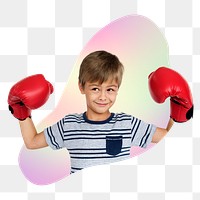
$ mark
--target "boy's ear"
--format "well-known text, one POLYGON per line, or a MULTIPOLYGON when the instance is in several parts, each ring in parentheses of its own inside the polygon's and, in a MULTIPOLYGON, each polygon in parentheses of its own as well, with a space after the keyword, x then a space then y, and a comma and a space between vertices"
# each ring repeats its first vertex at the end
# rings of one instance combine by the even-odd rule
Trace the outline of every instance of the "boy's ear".
POLYGON ((84 88, 80 82, 78 82, 79 89, 81 93, 81 94, 85 94, 84 89, 84 88))

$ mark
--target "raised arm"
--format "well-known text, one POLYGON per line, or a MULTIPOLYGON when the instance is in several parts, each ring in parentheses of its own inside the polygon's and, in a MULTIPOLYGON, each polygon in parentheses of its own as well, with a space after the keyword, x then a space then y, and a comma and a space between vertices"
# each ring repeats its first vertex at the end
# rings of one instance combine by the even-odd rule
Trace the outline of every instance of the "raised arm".
POLYGON ((161 140, 162 140, 165 135, 166 137, 166 135, 169 131, 173 125, 174 123, 174 121, 170 118, 166 128, 161 128, 157 127, 155 132, 152 138, 152 143, 157 143, 161 140))
POLYGON ((174 121, 180 123, 185 122, 189 120, 193 117, 193 104, 192 95, 188 84, 186 80, 177 72, 171 69, 164 67, 160 67, 149 75, 149 87, 150 93, 153 99, 158 103, 163 103, 169 96, 170 100, 170 119, 168 124, 166 128, 165 129, 161 128, 157 128, 153 138, 153 142, 157 142, 159 141, 165 136, 172 126, 174 121))
POLYGON ((41 133, 37 133, 35 126, 31 118, 26 118, 25 120, 21 121, 19 121, 21 132, 26 148, 31 149, 37 149, 45 147, 49 146, 48 145, 45 138, 43 130, 41 133))
POLYGON ((45 80, 44 76, 40 74, 36 75, 30 76, 16 83, 10 90, 8 98, 9 109, 15 118, 17 118, 19 121, 20 126, 23 139, 25 144, 28 149, 36 149, 44 147, 48 146, 47 145, 44 134, 44 132, 42 132, 38 134, 36 130, 35 126, 31 118, 31 111, 32 109, 36 109, 40 107, 48 100, 49 96, 53 91, 53 87, 49 82, 45 80))

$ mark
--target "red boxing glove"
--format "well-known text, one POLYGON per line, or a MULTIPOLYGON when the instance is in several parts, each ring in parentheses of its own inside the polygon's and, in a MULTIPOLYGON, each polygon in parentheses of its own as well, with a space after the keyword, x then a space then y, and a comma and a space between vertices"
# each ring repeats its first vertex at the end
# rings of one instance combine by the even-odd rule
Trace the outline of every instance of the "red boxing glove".
POLYGON ((185 122, 190 119, 193 115, 193 106, 192 95, 189 87, 187 82, 180 74, 173 70, 165 67, 160 67, 149 75, 149 87, 150 93, 153 99, 158 103, 162 103, 164 102, 166 98, 170 97, 170 116, 174 121, 179 122, 185 122))
POLYGON ((32 109, 36 109, 40 107, 48 100, 49 96, 49 95, 53 93, 53 86, 46 80, 42 74, 36 74, 38 75, 33 75, 23 79, 15 84, 10 90, 8 97, 8 99, 9 109, 14 116, 15 117, 20 120, 23 120, 31 116, 31 111, 32 109))

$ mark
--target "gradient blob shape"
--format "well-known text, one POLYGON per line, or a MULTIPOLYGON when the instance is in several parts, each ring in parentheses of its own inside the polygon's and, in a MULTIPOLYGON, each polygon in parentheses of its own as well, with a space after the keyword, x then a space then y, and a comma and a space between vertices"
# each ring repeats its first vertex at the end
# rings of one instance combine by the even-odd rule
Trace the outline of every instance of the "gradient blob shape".
POLYGON ((53 183, 60 180, 68 174, 70 173, 70 161, 69 157, 68 152, 64 151, 53 151, 49 148, 45 148, 36 150, 29 150, 24 147, 21 150, 19 157, 19 165, 25 177, 31 182, 38 185, 44 185, 53 183))
MULTIPOLYGON (((140 15, 128 15, 112 22, 97 32, 89 41, 85 46, 78 57, 68 81, 56 108, 37 126, 37 130, 40 131, 46 127, 55 123, 67 114, 72 113, 80 113, 86 111, 85 97, 79 93, 78 84, 78 73, 80 64, 85 56, 94 51, 101 50, 105 50, 113 54, 117 55, 125 67, 125 71, 123 79, 116 102, 111 111, 114 112, 124 112, 135 116, 149 123, 152 123, 160 127, 165 127, 169 119, 169 106, 168 102, 161 105, 154 102, 151 97, 148 88, 148 75, 159 67, 164 66, 169 67, 169 59, 168 46, 165 38, 160 30, 152 21, 145 17, 140 15)), ((70 159, 67 150, 60 150, 55 152, 48 147, 43 150, 28 151, 25 147, 23 147, 19 156, 19 164, 23 173, 29 181, 41 185, 53 183, 69 175, 70 159)), ((132 147, 130 153, 130 157, 136 156, 146 151, 154 145, 152 143, 148 148, 144 149, 137 147, 132 147)))

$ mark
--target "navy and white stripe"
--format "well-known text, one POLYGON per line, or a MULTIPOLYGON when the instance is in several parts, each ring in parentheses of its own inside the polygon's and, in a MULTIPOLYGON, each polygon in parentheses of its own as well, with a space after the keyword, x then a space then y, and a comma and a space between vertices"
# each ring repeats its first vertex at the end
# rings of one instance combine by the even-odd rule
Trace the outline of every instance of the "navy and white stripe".
POLYGON ((83 168, 95 165, 103 164, 107 164, 112 162, 119 161, 124 159, 129 158, 130 150, 131 146, 139 146, 145 148, 151 141, 156 128, 154 125, 146 123, 139 119, 127 114, 122 113, 116 114, 112 113, 108 119, 104 121, 92 121, 88 120, 85 113, 81 114, 76 114, 68 115, 55 124, 45 129, 44 133, 49 146, 54 149, 67 148, 69 152, 71 161, 71 171, 72 173, 83 168))

